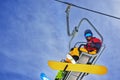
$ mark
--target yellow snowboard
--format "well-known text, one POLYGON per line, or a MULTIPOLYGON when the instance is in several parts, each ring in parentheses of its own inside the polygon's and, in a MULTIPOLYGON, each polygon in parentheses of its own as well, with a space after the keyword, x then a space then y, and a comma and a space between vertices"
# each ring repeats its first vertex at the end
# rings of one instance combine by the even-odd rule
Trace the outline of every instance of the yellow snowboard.
POLYGON ((63 62, 53 61, 49 60, 51 61, 48 61, 48 66, 53 69, 56 70, 64 70, 65 69, 65 71, 69 71, 82 72, 94 74, 103 75, 107 73, 107 68, 105 66, 99 65, 83 64, 77 64, 67 63, 63 62), (66 69, 64 68, 66 67, 66 69))

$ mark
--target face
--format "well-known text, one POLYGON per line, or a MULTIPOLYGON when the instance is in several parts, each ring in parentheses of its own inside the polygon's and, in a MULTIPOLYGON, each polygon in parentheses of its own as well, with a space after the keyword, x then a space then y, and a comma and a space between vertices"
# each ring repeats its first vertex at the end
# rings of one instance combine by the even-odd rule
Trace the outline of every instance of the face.
POLYGON ((93 37, 90 36, 86 38, 88 41, 93 37))

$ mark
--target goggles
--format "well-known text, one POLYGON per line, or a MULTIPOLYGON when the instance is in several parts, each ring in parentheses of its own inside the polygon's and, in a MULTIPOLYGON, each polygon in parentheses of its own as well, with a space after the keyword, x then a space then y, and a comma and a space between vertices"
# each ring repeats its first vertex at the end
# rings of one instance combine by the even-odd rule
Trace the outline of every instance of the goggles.
POLYGON ((85 37, 89 37, 93 35, 89 33, 88 32, 85 36, 85 37))

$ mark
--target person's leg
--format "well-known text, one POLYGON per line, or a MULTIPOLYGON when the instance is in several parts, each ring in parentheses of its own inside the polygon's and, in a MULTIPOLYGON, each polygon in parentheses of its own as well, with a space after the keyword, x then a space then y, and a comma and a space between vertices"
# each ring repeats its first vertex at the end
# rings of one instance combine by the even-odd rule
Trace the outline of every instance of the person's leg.
POLYGON ((67 53, 66 62, 76 64, 76 62, 74 58, 69 54, 68 55, 67 53))

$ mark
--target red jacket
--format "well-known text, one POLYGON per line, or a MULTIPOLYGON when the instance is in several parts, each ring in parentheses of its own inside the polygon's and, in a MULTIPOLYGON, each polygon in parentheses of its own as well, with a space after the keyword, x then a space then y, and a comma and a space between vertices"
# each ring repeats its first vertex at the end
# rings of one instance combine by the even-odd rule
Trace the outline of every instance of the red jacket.
POLYGON ((95 37, 92 37, 88 42, 87 40, 87 44, 83 47, 90 52, 95 50, 98 51, 101 47, 102 43, 101 40, 95 37))

